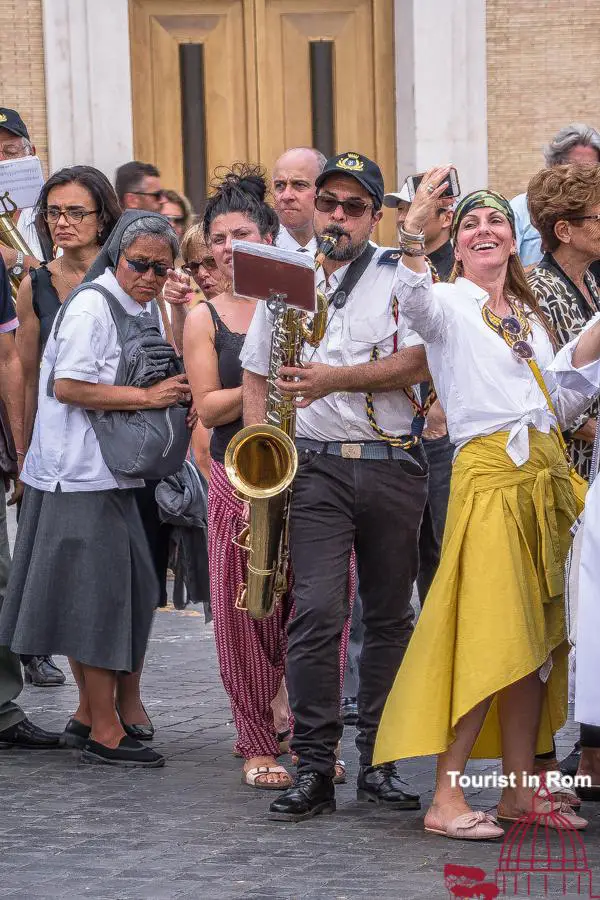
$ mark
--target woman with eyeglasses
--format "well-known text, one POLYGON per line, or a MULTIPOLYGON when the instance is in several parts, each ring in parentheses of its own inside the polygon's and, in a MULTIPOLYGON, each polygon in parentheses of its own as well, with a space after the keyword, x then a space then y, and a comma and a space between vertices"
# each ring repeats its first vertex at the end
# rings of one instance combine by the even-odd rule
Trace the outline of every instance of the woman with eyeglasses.
MULTIPOLYGON (((590 402, 582 395, 559 387, 549 369, 555 355, 548 326, 516 255, 514 214, 506 198, 485 189, 465 196, 455 211, 452 232, 456 263, 450 283, 433 284, 424 257, 423 225, 444 190, 449 166, 426 172, 400 233, 402 257, 397 273, 396 294, 403 316, 425 342, 431 374, 447 417, 450 440, 456 447, 441 563, 385 708, 376 745, 376 762, 438 753, 436 790, 425 820, 425 830, 453 838, 479 840, 502 837, 503 830, 491 815, 470 809, 459 782, 469 757, 502 758, 503 773, 510 780, 498 804, 498 819, 510 822, 531 811, 550 812, 550 803, 534 797, 522 776, 533 772, 535 753, 552 751, 554 733, 565 723, 567 712, 567 652, 562 573, 577 505, 558 429, 566 427, 590 402)), ((562 798, 556 808, 572 828, 581 829, 587 825, 562 798)))
POLYGON ((87 271, 121 215, 119 204, 113 188, 104 174, 91 166, 76 166, 62 169, 52 175, 43 186, 36 207, 36 227, 44 240, 63 253, 55 259, 33 270, 22 280, 17 297, 17 313, 19 320, 16 342, 25 377, 25 408, 24 431, 27 445, 31 436, 37 405, 37 396, 40 361, 56 315, 62 303, 73 289, 80 285, 87 271))
MULTIPOLYGON (((542 170, 530 180, 527 194, 532 223, 540 234, 545 251, 543 258, 528 278, 531 288, 552 323, 559 347, 564 346, 582 332, 586 325, 600 310, 600 289, 592 271, 594 262, 600 259, 600 165, 568 164, 542 170)), ((579 474, 586 478, 590 477, 596 428, 600 405, 597 397, 572 427, 568 435, 571 458, 579 474)), ((591 775, 595 791, 586 791, 586 798, 600 799, 600 727, 583 723, 580 729, 581 756, 574 750, 573 757, 578 775, 591 775)), ((554 755, 548 762, 548 768, 559 768, 554 755)))
MULTIPOLYGON (((109 765, 154 767, 164 764, 164 757, 143 745, 128 724, 133 707, 125 707, 135 693, 159 593, 156 574, 134 494, 145 482, 113 473, 106 464, 86 410, 115 410, 162 409, 190 399, 186 376, 176 375, 144 388, 115 385, 121 351, 118 332, 106 298, 94 286, 105 288, 130 317, 149 315, 157 333, 164 334, 154 300, 161 291, 179 248, 176 236, 162 215, 133 210, 124 213, 83 280, 90 285, 71 300, 58 327, 51 328, 41 363, 38 407, 33 434, 21 476, 26 486, 9 584, 0 613, 0 642, 19 653, 67 655, 79 689, 79 704, 63 735, 63 745, 82 749, 82 761, 109 765), (122 677, 134 687, 126 697, 122 690, 122 677)), ((175 351, 156 340, 162 359, 175 351)))

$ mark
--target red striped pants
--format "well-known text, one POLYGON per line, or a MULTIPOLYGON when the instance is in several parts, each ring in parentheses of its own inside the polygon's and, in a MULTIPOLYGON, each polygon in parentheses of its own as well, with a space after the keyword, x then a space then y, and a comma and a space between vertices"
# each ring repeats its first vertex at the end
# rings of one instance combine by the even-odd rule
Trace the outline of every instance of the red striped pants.
MULTIPOLYGON (((243 504, 235 496, 222 464, 212 460, 208 499, 208 537, 211 603, 217 652, 222 682, 230 700, 237 736, 236 749, 245 758, 279 754, 279 745, 276 737, 271 706, 284 677, 287 646, 286 626, 288 617, 294 613, 289 603, 279 603, 271 617, 256 621, 246 612, 236 609, 235 602, 238 586, 246 580, 246 554, 232 543, 243 527, 243 504)), ((343 683, 350 623, 349 616, 343 631, 340 649, 340 691, 343 683)), ((352 561, 349 586, 351 611, 355 588, 354 566, 352 561)))

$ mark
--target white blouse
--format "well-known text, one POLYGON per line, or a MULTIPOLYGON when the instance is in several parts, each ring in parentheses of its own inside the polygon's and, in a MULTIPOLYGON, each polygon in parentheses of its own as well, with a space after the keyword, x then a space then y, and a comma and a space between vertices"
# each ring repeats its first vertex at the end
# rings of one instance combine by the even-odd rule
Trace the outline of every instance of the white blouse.
MULTIPOLYGON (((396 295, 407 325, 424 339, 431 374, 442 406, 446 414, 449 437, 458 450, 473 438, 508 430, 507 453, 518 467, 529 459, 529 426, 547 434, 557 423, 527 363, 516 358, 507 344, 483 319, 482 309, 489 297, 486 291, 462 277, 453 284, 432 282, 430 272, 417 274, 400 262, 397 269, 396 295)), ((541 324, 531 319, 531 334, 528 338, 554 403, 561 429, 567 428, 589 405, 589 399, 578 392, 560 387, 549 368, 554 358, 551 342, 541 324)))

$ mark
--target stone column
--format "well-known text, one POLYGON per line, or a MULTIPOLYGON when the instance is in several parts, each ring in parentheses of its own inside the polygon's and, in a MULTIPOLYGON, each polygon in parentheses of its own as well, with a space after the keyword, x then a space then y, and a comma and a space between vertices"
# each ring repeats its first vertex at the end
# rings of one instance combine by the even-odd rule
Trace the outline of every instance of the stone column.
POLYGON ((96 166, 112 181, 116 167, 133 158, 132 114, 128 14, 128 0, 43 0, 44 46, 46 81, 49 158, 50 173, 63 166, 85 164, 96 166))
POLYGON ((436 164, 452 163, 457 167, 463 195, 473 189, 487 186, 488 169, 487 152, 486 0, 395 0, 395 47, 396 71, 398 187, 408 174, 419 173, 436 164))

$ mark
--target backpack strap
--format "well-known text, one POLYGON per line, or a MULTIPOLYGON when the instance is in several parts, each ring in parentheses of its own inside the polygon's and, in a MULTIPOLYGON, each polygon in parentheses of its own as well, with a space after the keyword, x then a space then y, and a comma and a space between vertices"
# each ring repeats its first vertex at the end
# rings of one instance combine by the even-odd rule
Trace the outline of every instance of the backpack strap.
MULTIPOLYGON (((92 282, 80 284, 76 289, 74 289, 68 298, 62 305, 56 317, 53 331, 55 340, 57 339, 59 329, 67 309, 78 294, 86 290, 95 290, 102 294, 108 305, 117 331, 119 343, 123 346, 126 323, 129 317, 119 302, 105 286, 92 282)), ((49 397, 54 396, 55 366, 53 366, 48 379, 46 391, 49 397)))

